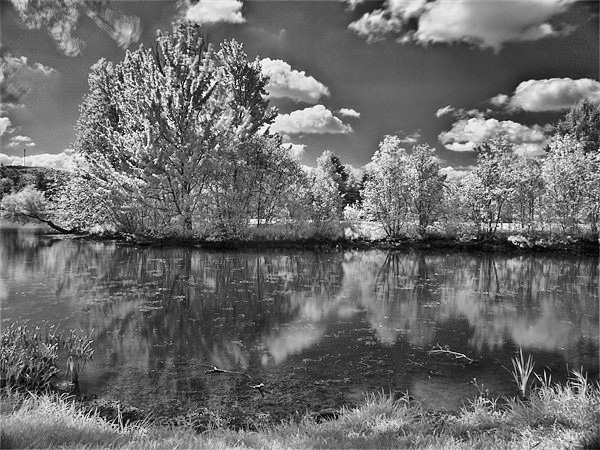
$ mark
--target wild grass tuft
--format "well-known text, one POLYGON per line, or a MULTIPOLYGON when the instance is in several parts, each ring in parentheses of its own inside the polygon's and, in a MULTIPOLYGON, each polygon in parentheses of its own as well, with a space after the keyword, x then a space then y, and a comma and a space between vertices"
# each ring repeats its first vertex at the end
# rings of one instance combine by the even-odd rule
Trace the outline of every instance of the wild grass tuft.
POLYGON ((533 359, 531 355, 528 356, 527 360, 525 360, 522 349, 519 347, 519 357, 512 357, 512 362, 513 370, 511 371, 509 370, 517 386, 522 397, 526 397, 528 382, 534 368, 534 364, 533 359))
POLYGON ((51 386, 51 382, 59 372, 59 360, 64 357, 72 383, 77 383, 79 374, 83 368, 87 359, 93 356, 92 341, 90 335, 81 335, 72 330, 66 335, 62 333, 55 327, 51 326, 43 330, 38 327, 33 328, 17 323, 12 323, 2 331, 2 335, 0 339, 0 385, 7 388, 27 391, 42 392, 48 390, 51 386))

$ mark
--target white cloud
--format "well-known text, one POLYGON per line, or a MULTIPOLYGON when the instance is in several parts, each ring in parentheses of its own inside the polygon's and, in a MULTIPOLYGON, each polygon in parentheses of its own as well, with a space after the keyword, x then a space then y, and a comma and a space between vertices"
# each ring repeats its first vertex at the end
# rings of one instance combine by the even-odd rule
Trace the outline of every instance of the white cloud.
POLYGON ((504 106, 508 103, 509 99, 509 96, 504 94, 499 94, 489 99, 489 101, 493 106, 500 107, 504 106))
POLYGON ((298 110, 294 111, 289 114, 281 114, 277 116, 271 128, 273 132, 296 134, 345 134, 353 131, 350 125, 345 124, 338 118, 334 116, 330 110, 319 104, 302 110, 298 110))
POLYGON ((300 101, 313 104, 317 102, 321 97, 330 95, 329 89, 324 85, 311 76, 307 76, 304 71, 293 70, 289 64, 281 60, 273 60, 268 57, 260 61, 263 74, 270 77, 266 90, 271 98, 290 98, 296 101, 300 101))
POLYGON ((440 108, 436 111, 435 116, 439 118, 440 117, 452 114, 455 110, 455 108, 449 105, 446 106, 442 108, 440 108))
POLYGON ((242 1, 236 0, 201 0, 197 3, 190 6, 186 13, 186 19, 201 24, 212 24, 221 22, 234 23, 243 23, 246 21, 241 12, 243 5, 242 1))
POLYGON ((502 121, 493 118, 487 119, 479 117, 475 117, 467 119, 461 119, 454 123, 450 131, 442 132, 438 137, 441 143, 449 150, 459 152, 473 151, 477 145, 489 139, 497 134, 503 134, 514 146, 516 152, 520 153, 535 154, 541 152, 544 144, 548 141, 551 128, 548 126, 544 127, 537 125, 529 127, 510 120, 502 121))
POLYGON ((420 132, 416 131, 412 133, 407 135, 399 141, 406 144, 415 144, 420 140, 422 136, 420 132))
POLYGON ((13 148, 16 147, 22 147, 24 146, 29 147, 33 147, 36 145, 30 137, 21 135, 17 135, 10 138, 10 140, 8 146, 13 148))
POLYGON ((7 117, 0 117, 0 136, 4 135, 4 134, 8 129, 10 127, 11 123, 10 119, 7 117))
MULTIPOLYGON (((30 155, 26 157, 26 165, 30 166, 50 168, 64 170, 74 170, 75 164, 75 159, 73 150, 68 149, 58 154, 51 154, 47 153, 35 155, 30 155)), ((7 165, 23 165, 23 160, 22 156, 13 156, 2 153, 0 153, 0 164, 7 165)))
POLYGON ((566 110, 582 99, 588 99, 595 103, 600 103, 600 82, 596 80, 585 78, 574 80, 570 78, 549 78, 551 79, 531 80, 521 82, 517 87, 511 97, 500 93, 489 101, 498 104, 498 106, 506 106, 510 109, 515 110, 521 109, 527 111, 539 112, 542 111, 561 111, 566 110))
POLYGON ((400 42, 415 42, 422 45, 437 43, 467 42, 483 48, 491 48, 497 51, 507 42, 531 41, 551 36, 562 35, 571 31, 573 27, 567 26, 557 27, 550 23, 550 19, 566 11, 575 0, 511 0, 510 5, 501 0, 449 1, 439 0, 387 0, 381 8, 364 15, 358 20, 350 24, 349 28, 369 40, 377 40, 393 34, 400 42))
POLYGON ((30 91, 30 87, 51 78, 58 73, 55 69, 40 63, 28 64, 28 58, 24 56, 16 57, 7 52, 0 59, 0 90, 2 94, 0 107, 0 111, 4 111, 9 107, 15 107, 22 106, 22 97, 30 91))
POLYGON ((352 10, 354 10, 358 4, 364 3, 367 0, 339 0, 341 1, 348 4, 348 7, 352 10))
POLYGON ((287 148, 291 155, 296 159, 300 159, 304 153, 306 149, 306 145, 304 144, 299 144, 287 143, 282 145, 287 148))
POLYGON ((341 108, 338 112, 339 115, 346 117, 356 118, 360 118, 361 114, 357 111, 351 108, 341 108))

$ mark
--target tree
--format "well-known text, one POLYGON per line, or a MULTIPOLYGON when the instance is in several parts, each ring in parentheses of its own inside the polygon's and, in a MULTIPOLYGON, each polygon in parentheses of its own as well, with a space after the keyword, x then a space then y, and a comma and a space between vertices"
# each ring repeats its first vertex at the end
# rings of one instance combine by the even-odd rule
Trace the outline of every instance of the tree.
POLYGON ((77 233, 79 229, 67 229, 56 223, 55 209, 51 202, 46 199, 43 193, 32 186, 27 186, 18 192, 4 196, 0 202, 0 210, 2 213, 2 217, 8 220, 20 223, 27 223, 32 221, 38 221, 47 225, 53 229, 61 233, 77 233))
POLYGON ((550 145, 550 149, 542 166, 542 177, 546 186, 544 198, 544 205, 547 216, 560 224, 563 232, 578 233, 580 221, 589 220, 593 232, 597 234, 598 207, 598 190, 597 186, 599 167, 597 154, 586 153, 582 144, 573 135, 555 136, 550 145))
POLYGON ((408 157, 405 151, 401 146, 401 140, 396 136, 386 136, 373 156, 367 167, 367 176, 362 194, 364 208, 370 218, 380 223, 388 237, 396 238, 400 236, 405 225, 409 214, 411 205, 410 192, 410 177, 408 171, 408 157))
POLYGON ((174 24, 172 33, 159 33, 154 48, 146 49, 142 46, 134 52, 127 52, 124 61, 114 65, 102 59, 91 69, 89 93, 84 99, 78 124, 77 151, 84 157, 95 187, 110 192, 107 202, 121 222, 119 226, 133 228, 136 232, 155 233, 172 227, 174 231, 188 235, 205 226, 216 210, 220 213, 237 205, 220 205, 218 176, 222 175, 221 166, 229 166, 237 159, 236 149, 243 148, 262 127, 274 120, 275 112, 268 107, 265 89, 268 79, 262 75, 259 60, 249 61, 238 43, 231 41, 223 43, 217 53, 202 35, 199 26, 187 23, 174 24))
POLYGON ((439 160, 435 155, 435 150, 426 145, 418 145, 413 147, 412 151, 408 157, 408 175, 409 179, 411 206, 418 223, 418 232, 421 237, 425 235, 427 227, 431 225, 441 214, 441 209, 444 187, 445 175, 441 174, 439 160))
POLYGON ((596 153, 600 151, 600 105, 592 103, 589 99, 584 99, 572 107, 565 116, 558 124, 556 130, 557 135, 561 137, 570 135, 580 142, 585 153, 596 153))
POLYGON ((317 159, 317 166, 311 174, 310 193, 309 197, 310 201, 310 207, 309 211, 310 219, 318 234, 323 234, 331 223, 335 222, 340 220, 343 209, 343 202, 339 186, 341 178, 335 166, 332 162, 332 153, 329 151, 324 151, 322 155, 317 159))
POLYGON ((505 208, 510 202, 514 195, 515 187, 518 181, 512 176, 512 167, 516 158, 512 145, 503 135, 498 135, 478 146, 477 166, 465 180, 465 202, 470 205, 471 219, 477 227, 478 233, 482 231, 481 226, 485 224, 485 233, 491 236, 495 234, 502 217, 505 208))
POLYGON ((536 220, 536 216, 541 212, 541 202, 544 191, 544 184, 542 176, 542 161, 538 158, 527 156, 519 156, 515 161, 512 170, 512 174, 516 181, 512 203, 513 213, 520 224, 522 229, 526 229, 529 233, 533 232, 536 220))

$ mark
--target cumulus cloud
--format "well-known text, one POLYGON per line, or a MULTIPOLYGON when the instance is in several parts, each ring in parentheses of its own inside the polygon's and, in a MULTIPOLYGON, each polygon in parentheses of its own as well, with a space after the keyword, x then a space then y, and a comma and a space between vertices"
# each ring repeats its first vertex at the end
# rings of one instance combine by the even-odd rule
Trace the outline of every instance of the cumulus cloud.
POLYGON ((357 111, 351 108, 341 108, 338 112, 339 115, 346 117, 356 118, 360 118, 361 114, 357 111))
POLYGON ((304 153, 306 149, 306 145, 304 144, 299 144, 287 143, 282 145, 288 149, 293 158, 298 159, 300 159, 304 153))
POLYGON ((311 76, 307 76, 304 71, 293 70, 289 64, 281 60, 273 60, 268 57, 260 61, 262 73, 270 78, 266 90, 270 98, 290 98, 294 100, 313 104, 317 102, 321 97, 330 95, 329 89, 324 85, 311 76))
POLYGON ((44 79, 48 79, 57 74, 56 70, 50 67, 37 62, 32 65, 28 64, 28 58, 24 56, 18 57, 14 56, 9 53, 3 53, 0 59, 0 100, 2 104, 1 111, 7 107, 20 105, 22 98, 30 89, 30 85, 44 79))
POLYGON ((506 105, 509 101, 510 97, 507 95, 503 94, 499 94, 489 99, 489 101, 493 106, 498 107, 502 107, 506 105))
POLYGON ((9 118, 7 117, 0 117, 0 136, 4 135, 7 131, 11 124, 11 122, 9 118))
MULTIPOLYGON (((46 153, 35 155, 26 156, 26 165, 29 166, 50 168, 62 170, 74 170, 75 166, 74 150, 69 149, 57 154, 52 154, 46 153)), ((2 153, 0 153, 0 164, 7 165, 23 165, 23 160, 22 156, 13 156, 2 153)))
POLYGON ((506 42, 532 41, 551 36, 565 35, 574 28, 568 25, 557 26, 549 20, 566 11, 575 0, 512 0, 509 7, 505 1, 495 0, 462 1, 426 0, 387 0, 382 7, 364 15, 359 19, 349 25, 350 29, 370 41, 379 40, 391 35, 397 38, 399 42, 413 42, 423 45, 438 43, 466 42, 484 48, 491 48, 498 51, 506 42))
POLYGON ((512 110, 522 110, 535 112, 548 111, 562 111, 568 109, 582 99, 587 99, 594 103, 600 103, 600 82, 596 80, 585 78, 574 80, 570 78, 549 78, 551 79, 531 80, 521 82, 510 97, 504 94, 500 94, 489 100, 496 106, 503 106, 512 110))
POLYGON ((82 13, 88 16, 102 29, 109 34, 121 48, 126 48, 131 44, 139 40, 141 33, 140 19, 135 16, 128 16, 114 11, 106 5, 106 2, 91 2, 80 0, 74 0, 66 2, 45 1, 11 0, 14 8, 22 23, 29 29, 45 29, 62 52, 68 56, 78 56, 84 46, 83 40, 75 35, 82 13))
POLYGON ((409 134, 400 140, 400 142, 407 144, 415 144, 420 140, 422 136, 420 132, 419 131, 415 131, 415 132, 409 134))
POLYGON ((8 146, 9 147, 13 148, 18 147, 33 147, 36 145, 30 137, 21 135, 19 135, 11 137, 8 146))
POLYGON ((441 133, 438 137, 440 141, 448 150, 460 152, 473 151, 477 145, 498 134, 503 134, 514 146, 516 152, 526 154, 537 154, 541 152, 544 144, 548 141, 551 127, 535 125, 530 127, 510 120, 500 121, 494 118, 486 119, 479 116, 467 119, 461 119, 454 123, 451 129, 441 133))
POLYGON ((201 24, 212 24, 221 22, 234 23, 243 23, 246 21, 241 12, 243 5, 242 1, 236 0, 201 0, 194 4, 189 6, 185 15, 186 19, 201 24))
POLYGON ((343 123, 339 118, 334 116, 333 113, 324 106, 319 104, 312 107, 294 111, 289 114, 279 114, 270 129, 274 132, 293 134, 345 134, 353 131, 351 126, 343 123))

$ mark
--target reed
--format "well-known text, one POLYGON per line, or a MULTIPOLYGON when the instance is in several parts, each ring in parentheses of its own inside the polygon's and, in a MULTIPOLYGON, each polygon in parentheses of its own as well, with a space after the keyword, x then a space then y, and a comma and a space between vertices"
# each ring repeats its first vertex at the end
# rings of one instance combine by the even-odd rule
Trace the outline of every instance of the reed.
POLYGON ((533 372, 534 366, 533 358, 530 354, 526 361, 521 347, 519 350, 519 355, 512 358, 513 371, 509 370, 517 386, 522 397, 525 397, 530 376, 533 372))
POLYGON ((79 334, 72 330, 67 334, 62 333, 54 326, 50 326, 43 330, 39 327, 32 328, 25 324, 14 323, 3 329, 0 341, 0 386, 10 389, 38 392, 48 391, 51 387, 51 383, 60 371, 59 367, 62 363, 67 365, 67 374, 73 383, 77 384, 79 375, 87 360, 92 358, 93 354, 91 335, 79 334))

